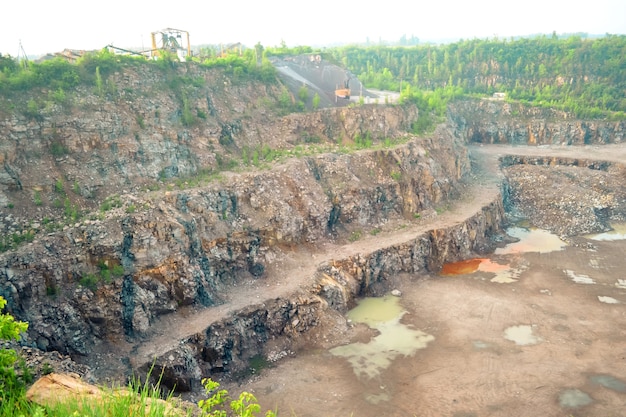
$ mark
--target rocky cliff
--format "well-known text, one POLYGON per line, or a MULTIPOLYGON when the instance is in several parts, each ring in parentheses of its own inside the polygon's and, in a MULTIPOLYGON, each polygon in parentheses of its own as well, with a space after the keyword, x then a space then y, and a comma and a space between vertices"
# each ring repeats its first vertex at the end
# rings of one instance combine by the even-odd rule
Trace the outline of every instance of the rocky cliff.
MULTIPOLYGON (((190 391, 201 377, 220 372, 237 375, 247 371, 253 358, 278 359, 316 335, 313 329, 346 323, 332 319, 352 305, 355 297, 388 291, 397 275, 437 271, 444 262, 462 259, 486 249, 504 221, 502 197, 495 193, 461 219, 438 225, 436 219, 461 194, 472 169, 464 140, 475 141, 478 133, 513 141, 523 137, 516 120, 526 120, 529 135, 541 120, 540 110, 526 110, 517 119, 506 102, 457 102, 450 110, 449 122, 427 137, 416 137, 407 132, 419 116, 415 106, 364 106, 280 115, 281 84, 262 84, 252 80, 235 82, 221 72, 186 65, 175 70, 184 83, 171 86, 173 76, 133 69, 110 76, 115 89, 103 96, 87 90, 76 91, 70 103, 48 107, 37 116, 12 113, 0 120, 3 171, 0 177, 3 233, 11 238, 0 258, 0 294, 8 300, 11 313, 30 324, 27 342, 42 349, 68 353, 94 367, 99 376, 124 374, 156 364, 164 369, 164 386, 190 391), (402 235, 403 228, 431 220, 420 232, 402 235), (498 113, 502 123, 490 121, 498 113), (382 232, 388 240, 375 237, 382 232)), ((581 123, 553 114, 547 139, 573 134, 572 143, 586 143, 575 135, 581 123)), ((596 122, 597 141, 622 141, 623 125, 596 122)), ((519 187, 512 178, 506 196, 513 202, 519 187)))
MULTIPOLYGON (((69 353, 103 369, 121 361, 127 366, 135 353, 170 322, 220 311, 203 326, 230 329, 231 314, 219 306, 246 311, 250 295, 268 303, 263 317, 252 320, 256 327, 270 326, 279 334, 287 334, 286 325, 304 329, 316 324, 304 312, 326 303, 315 290, 299 295, 304 283, 315 283, 315 266, 301 254, 320 253, 324 243, 354 241, 363 235, 430 216, 459 194, 459 185, 470 169, 467 150, 445 126, 428 138, 412 137, 406 132, 419 115, 413 106, 365 106, 280 115, 281 84, 263 84, 253 80, 236 81, 219 71, 185 65, 162 73, 156 68, 133 68, 109 76, 106 95, 85 88, 74 91, 64 103, 49 103, 37 114, 14 112, 1 115, 0 126, 2 153, 2 222, 5 252, 0 255, 0 293, 8 300, 11 313, 30 323, 28 342, 42 349, 69 353), (104 367, 93 354, 118 352, 104 367), (308 269, 285 281, 285 275, 304 266, 308 269), (280 154, 280 158, 261 159, 269 154, 280 154), (293 314, 303 314, 294 325, 293 314)), ((213 347, 203 354, 211 369, 240 370, 253 349, 228 361, 233 349, 213 347)), ((205 345, 233 342, 221 337, 205 345)), ((27 102, 41 100, 35 96, 21 98, 27 102)), ((189 337, 181 328, 180 341, 189 337)), ((247 324, 234 327, 249 332, 247 324)))
POLYGON ((290 295, 252 304, 224 319, 204 326, 200 331, 180 340, 171 349, 151 350, 155 355, 139 355, 133 358, 135 368, 147 373, 152 366, 163 371, 162 384, 172 390, 190 391, 198 388, 201 377, 227 372, 231 375, 247 375, 260 362, 272 362, 292 353, 305 345, 323 345, 320 339, 336 338, 340 340, 341 334, 346 332, 346 321, 337 313, 345 313, 359 297, 384 294, 391 291, 401 277, 407 279, 439 270, 445 261, 467 258, 491 245, 490 238, 499 233, 504 219, 502 200, 498 197, 465 221, 455 226, 432 230, 400 243, 322 263, 317 269, 314 281, 290 295))
POLYGON ((541 157, 517 155, 507 155, 500 159, 506 176, 504 198, 508 211, 528 220, 535 226, 550 230, 562 236, 574 236, 611 230, 611 224, 626 221, 626 190, 623 185, 626 178, 626 166, 621 163, 583 158, 561 157, 541 157))
POLYGON ((269 171, 230 173, 207 186, 152 196, 122 195, 123 206, 110 211, 103 220, 83 220, 61 232, 49 234, 0 257, 2 290, 13 310, 21 319, 29 321, 33 338, 41 348, 87 354, 93 344, 114 337, 136 337, 145 335, 156 318, 186 305, 209 306, 222 303, 222 292, 246 278, 261 278, 283 248, 309 244, 347 234, 352 230, 372 229, 393 219, 410 218, 443 203, 457 192, 455 185, 468 168, 467 155, 444 130, 434 138, 411 141, 397 148, 344 154, 327 154, 292 160, 269 171), (131 204, 137 208, 133 213, 127 209, 131 204))
POLYGON ((626 122, 622 121, 588 120, 578 120, 566 112, 553 109, 527 106, 517 103, 510 103, 502 100, 484 99, 482 100, 463 100, 452 103, 449 108, 448 116, 459 134, 469 142, 474 142, 486 144, 514 144, 537 145, 554 144, 573 145, 619 143, 626 140, 626 122))
POLYGON ((0 97, 0 207, 20 207, 10 219, 2 221, 18 230, 25 229, 26 219, 39 220, 63 217, 64 199, 79 211, 97 208, 111 195, 158 187, 158 181, 194 176, 199 173, 214 172, 241 164, 246 152, 251 160, 254 152, 292 149, 298 145, 332 143, 352 143, 356 134, 378 140, 394 136, 410 127, 417 117, 417 109, 408 107, 363 107, 357 110, 336 108, 312 113, 288 114, 296 98, 278 82, 264 83, 250 79, 239 80, 219 69, 207 69, 191 63, 164 70, 150 65, 131 66, 108 77, 106 91, 98 93, 93 87, 82 86, 68 93, 61 102, 48 99, 49 91, 35 91, 10 99, 0 97))

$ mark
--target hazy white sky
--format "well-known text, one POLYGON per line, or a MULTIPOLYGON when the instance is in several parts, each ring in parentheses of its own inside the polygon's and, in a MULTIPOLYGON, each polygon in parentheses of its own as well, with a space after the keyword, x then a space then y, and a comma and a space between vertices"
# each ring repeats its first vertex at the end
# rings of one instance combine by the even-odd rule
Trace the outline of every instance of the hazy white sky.
POLYGON ((528 0, 516 2, 497 0, 430 0, 426 1, 396 0, 369 1, 363 0, 312 0, 308 1, 268 0, 177 1, 111 0, 97 2, 82 0, 2 0, 0 7, 0 53, 17 56, 20 39, 27 54, 32 55, 60 51, 65 48, 80 49, 99 49, 109 44, 121 47, 149 47, 150 33, 168 27, 189 31, 192 45, 242 42, 249 47, 260 41, 264 46, 278 46, 283 39, 288 46, 358 42, 399 39, 403 34, 416 36, 422 41, 443 39, 508 37, 520 35, 581 32, 593 34, 626 34, 626 0, 528 0))

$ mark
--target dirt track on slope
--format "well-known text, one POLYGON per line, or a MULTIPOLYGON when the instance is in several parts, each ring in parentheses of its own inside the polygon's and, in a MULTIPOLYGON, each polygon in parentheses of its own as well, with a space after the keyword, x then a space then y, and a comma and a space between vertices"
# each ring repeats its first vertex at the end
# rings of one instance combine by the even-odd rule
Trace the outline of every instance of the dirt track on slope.
POLYGON ((588 158, 618 161, 626 161, 626 145, 586 147, 528 147, 491 145, 471 147, 474 169, 471 180, 467 183, 462 198, 450 205, 446 211, 427 219, 388 224, 380 235, 373 236, 366 234, 358 241, 343 245, 326 242, 313 247, 305 247, 286 253, 269 268, 266 279, 250 281, 226 296, 227 302, 222 305, 198 311, 190 310, 186 313, 164 318, 152 328, 154 336, 149 340, 141 343, 135 357, 137 364, 149 362, 154 356, 158 356, 172 349, 183 339, 205 330, 209 324, 223 319, 233 312, 252 304, 261 303, 265 300, 287 296, 313 283, 315 272, 321 263, 335 259, 342 259, 358 253, 370 253, 381 247, 386 247, 408 241, 416 236, 433 229, 443 228, 461 222, 475 214, 498 195, 500 174, 498 167, 498 158, 504 154, 565 156, 575 158, 588 158))

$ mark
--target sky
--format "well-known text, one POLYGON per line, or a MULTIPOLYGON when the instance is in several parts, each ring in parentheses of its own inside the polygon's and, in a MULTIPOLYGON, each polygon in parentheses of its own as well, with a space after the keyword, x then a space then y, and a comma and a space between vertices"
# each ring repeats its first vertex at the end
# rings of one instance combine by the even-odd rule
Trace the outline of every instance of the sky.
POLYGON ((584 32, 590 34, 626 34, 626 0, 620 0, 529 0, 514 2, 498 0, 386 0, 378 2, 347 0, 312 0, 308 2, 281 0, 207 0, 203 2, 180 0, 176 1, 112 0, 97 2, 82 0, 2 0, 0 7, 0 54, 18 56, 20 43, 29 56, 61 51, 66 48, 91 50, 100 49, 109 44, 123 48, 136 47, 149 49, 151 32, 172 28, 189 31, 192 45, 242 43, 250 47, 259 42, 265 46, 279 46, 283 40, 289 47, 301 45, 320 46, 335 44, 387 41, 397 41, 404 35, 418 37, 421 42, 466 39, 504 38, 542 34, 584 32))

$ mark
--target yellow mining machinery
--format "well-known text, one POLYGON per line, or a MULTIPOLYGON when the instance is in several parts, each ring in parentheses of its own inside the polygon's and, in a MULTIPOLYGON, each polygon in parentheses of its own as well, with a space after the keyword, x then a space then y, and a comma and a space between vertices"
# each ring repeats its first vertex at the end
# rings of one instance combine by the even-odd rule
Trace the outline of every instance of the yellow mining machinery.
POLYGON ((167 28, 162 30, 153 32, 151 33, 152 47, 152 57, 158 57, 165 51, 176 54, 181 61, 185 61, 186 57, 191 57, 191 48, 189 38, 189 32, 177 29, 167 28))

